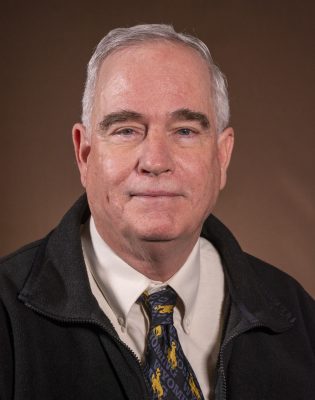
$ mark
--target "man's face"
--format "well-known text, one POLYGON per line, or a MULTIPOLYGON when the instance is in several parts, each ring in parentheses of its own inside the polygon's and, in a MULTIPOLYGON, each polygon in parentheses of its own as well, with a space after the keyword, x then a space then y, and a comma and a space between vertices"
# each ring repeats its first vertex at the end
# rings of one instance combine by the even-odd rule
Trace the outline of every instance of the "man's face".
POLYGON ((183 46, 166 42, 150 42, 118 51, 107 58, 100 69, 96 90, 91 125, 90 139, 86 139, 84 126, 76 124, 73 133, 82 184, 86 189, 91 211, 98 230, 105 241, 115 249, 119 243, 139 241, 143 242, 187 240, 197 238, 204 221, 213 208, 220 190, 224 186, 233 140, 233 132, 230 128, 217 136, 211 96, 210 76, 206 64, 194 50, 183 46))

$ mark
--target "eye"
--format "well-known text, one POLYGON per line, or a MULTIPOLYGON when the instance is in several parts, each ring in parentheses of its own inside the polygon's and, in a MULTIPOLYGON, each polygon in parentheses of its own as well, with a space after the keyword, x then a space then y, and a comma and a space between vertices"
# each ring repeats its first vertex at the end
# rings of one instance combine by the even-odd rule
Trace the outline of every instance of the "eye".
POLYGON ((130 128, 122 128, 124 129, 120 129, 114 132, 114 135, 129 136, 130 136, 136 133, 134 129, 130 128))
POLYGON ((145 130, 143 127, 137 126, 120 126, 115 129, 111 132, 109 134, 108 138, 114 143, 136 143, 140 141, 144 138, 145 134, 145 130))
POLYGON ((181 128, 176 131, 180 136, 191 136, 195 134, 196 132, 189 128, 181 128))

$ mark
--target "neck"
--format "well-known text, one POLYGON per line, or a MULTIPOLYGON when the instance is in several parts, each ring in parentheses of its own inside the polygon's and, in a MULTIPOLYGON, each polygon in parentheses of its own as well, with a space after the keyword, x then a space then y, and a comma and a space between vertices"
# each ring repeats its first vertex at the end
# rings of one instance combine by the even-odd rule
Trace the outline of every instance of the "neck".
POLYGON ((189 256, 198 238, 188 243, 157 242, 146 243, 142 245, 138 252, 131 254, 129 253, 125 255, 125 261, 134 268, 150 279, 153 280, 164 282, 171 278, 183 265, 189 256))
POLYGON ((167 241, 163 241, 123 240, 112 240, 103 234, 101 236, 117 255, 136 270, 152 280, 164 282, 171 278, 183 265, 189 256, 199 237, 199 232, 193 237, 183 239, 179 239, 167 241))

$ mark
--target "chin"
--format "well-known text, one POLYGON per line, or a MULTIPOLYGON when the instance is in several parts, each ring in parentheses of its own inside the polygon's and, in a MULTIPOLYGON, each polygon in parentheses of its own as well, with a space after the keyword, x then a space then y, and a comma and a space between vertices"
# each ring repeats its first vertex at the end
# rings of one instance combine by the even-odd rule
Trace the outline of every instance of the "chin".
POLYGON ((176 228, 175 230, 174 222, 170 223, 161 223, 161 221, 152 221, 136 226, 132 226, 131 231, 133 232, 132 236, 137 238, 143 241, 154 242, 162 242, 171 241, 176 239, 180 236, 180 232, 176 228))

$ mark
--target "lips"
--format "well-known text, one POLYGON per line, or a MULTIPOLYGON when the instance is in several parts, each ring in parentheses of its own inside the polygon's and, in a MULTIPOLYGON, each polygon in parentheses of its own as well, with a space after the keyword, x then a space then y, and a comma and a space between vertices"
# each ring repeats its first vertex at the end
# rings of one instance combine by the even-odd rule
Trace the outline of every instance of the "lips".
POLYGON ((153 190, 155 191, 147 191, 135 192, 130 194, 131 197, 146 197, 150 198, 150 197, 154 198, 159 197, 177 197, 181 195, 178 193, 166 191, 159 191, 153 190))

